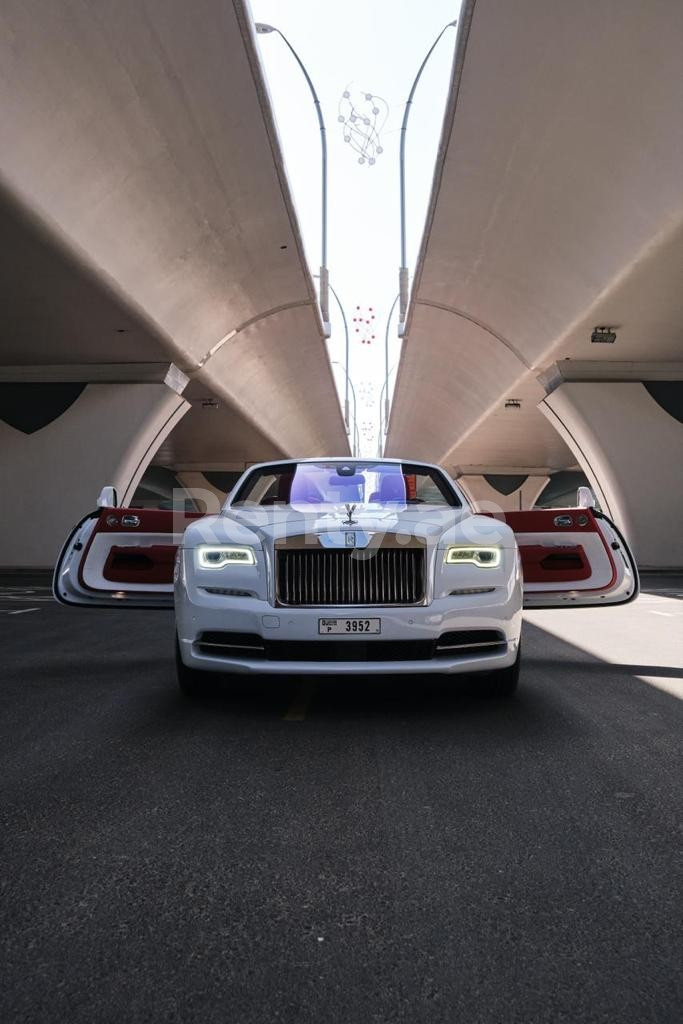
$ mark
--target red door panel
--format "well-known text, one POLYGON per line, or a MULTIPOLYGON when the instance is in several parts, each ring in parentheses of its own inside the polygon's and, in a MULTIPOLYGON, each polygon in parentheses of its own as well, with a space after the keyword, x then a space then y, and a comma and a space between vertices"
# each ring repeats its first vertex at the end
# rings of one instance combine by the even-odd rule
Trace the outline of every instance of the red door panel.
POLYGON ((519 545, 524 579, 528 583, 540 583, 544 582, 563 583, 588 579, 591 574, 591 568, 584 549, 582 545, 564 545, 550 550, 544 545, 519 545))
POLYGON ((134 582, 136 583, 172 584, 175 557, 177 545, 153 545, 146 547, 133 548, 118 545, 111 547, 103 570, 103 576, 105 580, 122 584, 134 582))
POLYGON ((626 541, 612 522, 601 513, 589 508, 547 509, 504 513, 505 520, 515 533, 520 551, 524 581, 524 601, 526 607, 562 607, 568 605, 602 605, 623 603, 634 599, 639 589, 637 568, 626 541))
POLYGON ((55 595, 62 603, 115 607, 173 607, 173 572, 177 547, 189 522, 201 517, 200 513, 181 513, 170 510, 114 508, 102 508, 91 514, 79 523, 65 544, 56 567, 53 588, 55 595))

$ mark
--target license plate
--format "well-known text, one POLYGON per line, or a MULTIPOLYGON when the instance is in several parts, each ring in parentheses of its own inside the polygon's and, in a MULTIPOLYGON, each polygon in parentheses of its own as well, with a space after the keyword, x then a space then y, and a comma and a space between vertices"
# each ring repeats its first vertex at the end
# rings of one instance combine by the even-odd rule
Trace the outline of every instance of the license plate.
POLYGON ((380 618, 321 618, 319 621, 319 634, 341 634, 348 635, 371 634, 381 634, 381 622, 380 618))

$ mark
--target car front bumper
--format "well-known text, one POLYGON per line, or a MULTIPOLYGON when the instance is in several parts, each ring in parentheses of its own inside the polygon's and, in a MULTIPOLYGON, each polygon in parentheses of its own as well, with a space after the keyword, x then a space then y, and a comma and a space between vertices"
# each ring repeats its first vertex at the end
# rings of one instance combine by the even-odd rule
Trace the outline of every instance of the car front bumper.
POLYGON ((182 586, 176 588, 176 613, 178 636, 182 660, 188 667, 215 672, 286 675, 449 674, 496 670, 513 664, 517 656, 521 627, 521 586, 495 588, 492 593, 441 598, 426 606, 398 607, 285 608, 273 606, 262 600, 218 596, 199 589, 191 591, 182 586), (436 643, 443 634, 477 630, 497 630, 501 641, 494 649, 469 649, 431 657, 407 658, 378 660, 375 653, 367 660, 352 660, 339 656, 345 643, 358 643, 358 636, 320 636, 318 629, 319 618, 381 618, 381 635, 362 637, 369 648, 375 641, 396 642, 397 646, 409 641, 436 643), (268 657, 230 656, 209 653, 200 647, 203 634, 223 631, 260 637, 268 647, 281 651, 287 640, 298 650, 302 644, 334 642, 335 660, 323 660, 268 657))

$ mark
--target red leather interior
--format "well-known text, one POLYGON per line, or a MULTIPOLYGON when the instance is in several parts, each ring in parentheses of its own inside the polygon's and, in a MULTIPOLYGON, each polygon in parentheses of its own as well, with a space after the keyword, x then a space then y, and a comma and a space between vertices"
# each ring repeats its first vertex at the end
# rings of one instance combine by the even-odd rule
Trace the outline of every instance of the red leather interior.
POLYGON ((119 584, 123 588, 128 583, 172 584, 176 544, 141 547, 126 543, 126 538, 146 533, 163 534, 182 533, 190 521, 203 517, 203 513, 187 513, 161 509, 104 508, 99 511, 98 522, 82 555, 78 571, 79 581, 84 588, 91 589, 85 581, 83 571, 94 540, 98 534, 116 534, 122 540, 118 545, 113 541, 103 569, 103 578, 109 582, 119 584), (137 517, 138 525, 123 526, 123 516, 137 517))
MULTIPOLYGON (((124 538, 142 533, 169 534, 182 531, 189 522, 202 517, 202 513, 181 513, 170 510, 105 508, 100 511, 98 523, 81 561, 80 578, 83 586, 82 569, 94 537, 99 533, 118 534, 122 543, 113 543, 103 570, 103 576, 109 582, 123 585, 130 583, 171 584, 176 548, 172 543, 139 547, 126 543, 124 538), (124 527, 121 518, 127 514, 139 518, 139 525, 124 527)), ((583 546, 573 544, 560 547, 550 547, 539 544, 520 544, 520 551, 525 582, 566 584, 591 578, 591 567, 583 546)), ((508 512, 503 517, 516 534, 548 534, 555 538, 565 532, 601 533, 591 509, 572 508, 508 512), (558 526, 554 521, 559 516, 570 516, 572 525, 558 526)), ((611 552, 600 534, 608 558, 613 568, 613 579, 617 573, 611 552)), ((409 487, 411 478, 405 477, 409 487)))
POLYGON ((579 545, 570 545, 552 548, 541 545, 520 545, 520 551, 524 581, 531 583, 570 582, 588 579, 591 574, 591 568, 583 547, 579 545))
POLYGON ((195 512, 189 513, 163 509, 105 508, 101 510, 96 532, 119 532, 124 534, 147 533, 165 533, 182 532, 190 522, 203 517, 204 513, 195 512), (123 516, 133 516, 139 518, 139 525, 135 527, 125 527, 120 524, 123 516))
MULTIPOLYGON (((521 541, 524 534, 547 535, 554 541, 564 533, 598 534, 611 569, 611 580, 606 586, 595 588, 595 591, 609 591, 617 579, 617 571, 613 556, 591 508, 568 508, 564 509, 541 509, 503 513, 504 519, 521 541)), ((572 583, 590 579, 593 571, 588 557, 582 545, 569 545, 558 548, 519 544, 525 583, 556 583, 561 591, 563 583, 570 588, 572 583)))
POLYGON ((146 547, 114 546, 110 549, 103 571, 104 578, 112 582, 121 583, 138 583, 161 584, 172 583, 174 562, 177 549, 175 545, 153 545, 146 547))
MULTIPOLYGON (((567 509, 543 509, 507 512, 502 513, 504 520, 515 533, 539 533, 586 532, 598 532, 597 522, 591 509, 581 508, 571 508, 567 509), (556 525, 555 520, 560 517, 568 517, 572 520, 570 525, 556 525)), ((500 514, 495 516, 500 519, 500 514)))

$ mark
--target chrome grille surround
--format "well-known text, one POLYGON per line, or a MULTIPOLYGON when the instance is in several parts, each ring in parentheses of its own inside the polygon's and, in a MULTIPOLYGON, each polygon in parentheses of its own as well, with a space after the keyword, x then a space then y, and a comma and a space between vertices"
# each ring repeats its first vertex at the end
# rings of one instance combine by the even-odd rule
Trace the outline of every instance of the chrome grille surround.
POLYGON ((399 545, 393 535, 385 535, 379 545, 366 548, 332 549, 323 547, 318 543, 304 545, 304 538, 290 538, 275 545, 276 574, 276 604, 280 606, 321 607, 413 606, 426 604, 426 579, 427 551, 424 542, 412 538, 408 544, 399 545))

